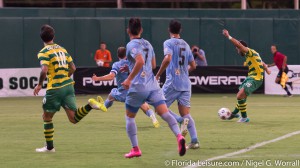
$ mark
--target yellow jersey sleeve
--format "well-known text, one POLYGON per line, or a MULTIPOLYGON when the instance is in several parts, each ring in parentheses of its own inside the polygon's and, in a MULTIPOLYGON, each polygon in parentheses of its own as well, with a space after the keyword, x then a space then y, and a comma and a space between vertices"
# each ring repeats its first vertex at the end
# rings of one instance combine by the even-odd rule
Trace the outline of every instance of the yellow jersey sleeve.
POLYGON ((39 53, 38 54, 38 58, 40 62, 40 65, 45 65, 49 66, 50 60, 49 55, 41 52, 39 53))

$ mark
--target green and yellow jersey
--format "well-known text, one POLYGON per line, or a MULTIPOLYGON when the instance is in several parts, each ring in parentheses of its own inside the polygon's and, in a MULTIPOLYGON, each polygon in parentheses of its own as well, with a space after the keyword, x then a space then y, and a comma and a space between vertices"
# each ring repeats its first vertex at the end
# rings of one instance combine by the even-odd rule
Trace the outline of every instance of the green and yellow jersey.
POLYGON ((49 44, 51 45, 46 45, 38 54, 38 58, 40 62, 41 65, 47 65, 48 67, 47 79, 48 78, 47 90, 53 89, 57 89, 71 84, 74 84, 74 81, 68 76, 69 68, 69 63, 73 62, 72 58, 64 48, 56 44, 49 44))
POLYGON ((263 80, 264 76, 264 72, 263 63, 261 58, 259 54, 255 50, 248 48, 248 51, 245 56, 246 60, 246 63, 249 69, 248 72, 248 77, 250 77, 256 80, 263 80))

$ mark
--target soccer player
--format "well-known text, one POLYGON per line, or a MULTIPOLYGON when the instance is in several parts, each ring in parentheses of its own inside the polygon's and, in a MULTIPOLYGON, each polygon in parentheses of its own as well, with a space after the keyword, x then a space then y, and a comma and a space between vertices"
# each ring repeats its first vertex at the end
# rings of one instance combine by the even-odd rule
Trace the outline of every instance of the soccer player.
MULTIPOLYGON (((271 47, 271 51, 273 55, 273 60, 275 61, 271 64, 267 66, 271 67, 269 66, 274 66, 276 65, 279 70, 279 72, 275 80, 275 83, 280 84, 281 84, 281 79, 284 71, 285 75, 286 74, 288 73, 289 69, 287 65, 287 56, 286 56, 278 51, 276 45, 272 45, 271 47)), ((292 97, 292 95, 289 90, 285 85, 281 85, 283 88, 287 93, 286 97, 292 97)), ((291 88, 292 89, 293 89, 292 82, 286 82, 291 88)))
MULTIPOLYGON (((122 72, 122 68, 126 66, 128 66, 128 62, 126 58, 126 48, 124 47, 119 47, 117 51, 117 55, 119 59, 119 61, 114 63, 111 70, 109 74, 102 76, 98 77, 94 74, 92 78, 95 81, 110 81, 116 78, 118 88, 113 88, 104 103, 107 109, 108 108, 112 106, 114 101, 125 102, 126 97, 128 90, 125 90, 123 86, 121 85, 128 76, 128 72, 122 72)), ((151 108, 150 110, 149 104, 145 103, 140 107, 145 114, 152 119, 152 122, 155 128, 159 128, 159 123, 155 116, 155 114, 151 108)))
POLYGON ((94 99, 89 99, 87 105, 77 108, 73 86, 74 82, 70 77, 74 72, 76 68, 72 60, 72 58, 66 50, 66 49, 57 44, 53 42, 55 31, 51 26, 47 25, 42 25, 40 35, 45 47, 38 53, 38 58, 40 62, 41 67, 41 71, 38 85, 34 89, 34 95, 38 95, 38 94, 42 87, 43 83, 47 75, 48 81, 46 94, 43 100, 43 109, 44 133, 46 141, 46 146, 36 149, 36 152, 55 152, 55 149, 53 143, 54 126, 53 125, 52 119, 56 112, 59 111, 61 106, 63 107, 66 112, 70 122, 74 124, 78 123, 82 119, 93 109, 107 111, 106 107, 102 104, 98 102, 94 99))
POLYGON ((151 44, 146 40, 140 37, 143 31, 141 21, 139 18, 130 18, 128 25, 127 32, 130 38, 130 42, 126 45, 126 52, 130 73, 126 80, 122 84, 125 89, 129 89, 128 93, 126 97, 126 130, 132 146, 133 147, 129 153, 125 154, 125 158, 139 157, 142 153, 138 146, 137 129, 135 121, 135 117, 138 110, 143 103, 147 101, 147 102, 155 107, 155 110, 159 116, 160 115, 163 120, 167 122, 170 128, 173 132, 177 138, 179 155, 182 156, 186 153, 185 143, 185 139, 181 134, 176 120, 168 111, 165 101, 165 99, 157 80, 156 80, 152 71, 152 67, 156 67, 156 62, 153 48, 151 44))
POLYGON ((223 31, 223 35, 231 41, 236 48, 239 55, 243 57, 245 57, 248 68, 249 69, 247 78, 242 83, 239 88, 239 92, 237 94, 237 102, 236 106, 229 119, 238 118, 239 118, 238 112, 241 112, 241 116, 242 116, 238 121, 238 122, 243 123, 247 123, 251 120, 247 117, 247 97, 261 86, 263 82, 264 74, 264 70, 266 70, 267 74, 268 74, 272 73, 268 70, 267 66, 262 60, 259 54, 255 50, 248 48, 248 47, 247 43, 241 40, 239 41, 234 38, 230 36, 229 32, 225 29, 223 31))
MULTIPOLYGON (((189 149, 195 149, 199 148, 199 143, 196 130, 195 123, 190 113, 191 84, 189 77, 189 72, 196 69, 196 64, 192 53, 190 47, 187 42, 180 38, 181 27, 181 23, 176 20, 171 20, 169 24, 169 29, 170 39, 166 40, 163 45, 164 49, 164 54, 165 56, 163 60, 160 68, 156 75, 156 79, 160 79, 159 78, 166 69, 166 80, 163 86, 163 90, 166 101, 167 107, 170 107, 173 102, 177 99, 179 112, 183 119, 188 119, 188 123, 187 128, 190 134, 191 138, 191 143, 186 147, 189 149)), ((174 113, 170 111, 170 113, 174 113)))

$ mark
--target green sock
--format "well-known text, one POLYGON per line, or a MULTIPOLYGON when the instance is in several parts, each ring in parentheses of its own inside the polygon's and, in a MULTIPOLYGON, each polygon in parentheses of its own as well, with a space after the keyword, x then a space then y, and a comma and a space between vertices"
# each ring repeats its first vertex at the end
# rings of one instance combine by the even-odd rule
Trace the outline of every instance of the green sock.
POLYGON ((48 151, 49 150, 50 150, 54 148, 53 144, 53 140, 54 128, 52 121, 44 121, 44 133, 46 141, 48 151))
POLYGON ((78 122, 88 114, 92 109, 92 107, 88 104, 86 105, 81 107, 77 109, 77 110, 74 117, 75 121, 78 122))
POLYGON ((241 113, 242 117, 243 118, 247 118, 247 110, 246 105, 247 107, 246 99, 239 99, 238 102, 238 107, 241 113))

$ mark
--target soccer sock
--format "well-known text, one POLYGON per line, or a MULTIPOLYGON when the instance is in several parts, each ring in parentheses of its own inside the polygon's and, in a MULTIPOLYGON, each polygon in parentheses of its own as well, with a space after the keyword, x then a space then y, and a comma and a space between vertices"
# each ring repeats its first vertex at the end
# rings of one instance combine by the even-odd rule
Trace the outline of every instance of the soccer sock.
POLYGON ((47 147, 48 150, 52 150, 54 148, 53 144, 53 140, 54 128, 52 121, 44 121, 44 133, 46 141, 47 147))
POLYGON ((176 137, 179 133, 180 135, 180 130, 176 120, 171 114, 170 112, 167 112, 163 114, 162 113, 161 117, 163 120, 167 122, 170 128, 175 135, 176 137))
POLYGON ((288 89, 287 86, 283 89, 287 92, 288 95, 292 95, 291 94, 288 89))
POLYGON ((184 118, 188 118, 189 120, 188 126, 187 127, 191 137, 191 142, 193 143, 197 143, 198 141, 197 133, 194 120, 193 119, 191 115, 189 114, 186 115, 182 117, 184 118))
POLYGON ((246 110, 247 112, 246 105, 247 107, 246 99, 238 99, 238 107, 241 113, 242 117, 243 118, 247 118, 247 115, 246 110))
POLYGON ((126 117, 126 128, 127 134, 131 142, 132 146, 133 147, 137 147, 138 145, 137 133, 137 129, 135 121, 135 118, 131 118, 127 116, 126 117))
POLYGON ((112 106, 113 105, 113 101, 111 101, 107 99, 106 99, 104 103, 105 107, 108 108, 112 106))
POLYGON ((180 116, 176 114, 169 109, 170 114, 176 119, 178 123, 182 123, 183 122, 183 118, 180 116))
POLYGON ((237 103, 234 110, 233 110, 232 114, 237 114, 239 112, 239 108, 238 103, 237 103))
POLYGON ((150 110, 147 110, 145 114, 149 117, 154 114, 154 111, 152 109, 148 109, 150 110))
POLYGON ((77 110, 74 117, 75 121, 78 122, 88 114, 92 109, 92 107, 88 104, 84 106, 82 106, 79 108, 77 110))

